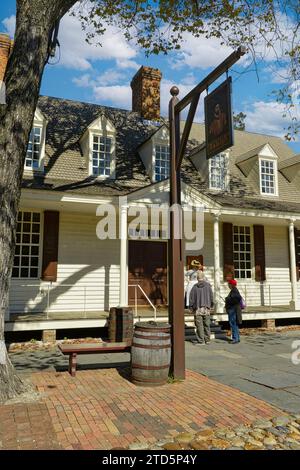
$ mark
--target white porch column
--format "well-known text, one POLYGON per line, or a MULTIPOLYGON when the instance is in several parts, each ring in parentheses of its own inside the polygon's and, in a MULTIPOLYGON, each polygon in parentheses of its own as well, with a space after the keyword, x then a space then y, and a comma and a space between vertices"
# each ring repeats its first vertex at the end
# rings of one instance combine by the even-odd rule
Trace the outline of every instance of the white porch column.
POLYGON ((297 280, 296 261, 295 242, 294 229, 294 225, 295 219, 290 219, 289 224, 289 234, 290 256, 290 265, 291 279, 292 295, 292 299, 290 303, 290 306, 294 309, 295 309, 299 308, 299 304, 297 296, 297 280))
POLYGON ((214 213, 213 216, 214 220, 213 224, 214 230, 214 294, 215 312, 220 313, 223 311, 220 300, 220 288, 221 284, 220 279, 220 254, 219 231, 219 219, 220 213, 214 213))
POLYGON ((120 208, 120 226, 119 230, 120 238, 120 306, 124 307, 128 306, 128 239, 127 235, 128 231, 127 226, 127 212, 128 206, 123 204, 120 208))

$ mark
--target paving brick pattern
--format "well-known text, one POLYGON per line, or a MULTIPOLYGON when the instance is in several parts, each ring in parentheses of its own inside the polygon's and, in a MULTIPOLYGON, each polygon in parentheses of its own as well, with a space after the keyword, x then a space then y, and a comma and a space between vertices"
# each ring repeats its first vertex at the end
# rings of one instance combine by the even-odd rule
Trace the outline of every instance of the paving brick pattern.
POLYGON ((32 381, 43 395, 40 403, 6 405, 0 406, 0 445, 4 449, 100 449, 124 448, 134 443, 144 443, 153 444, 160 439, 171 438, 179 433, 199 431, 205 426, 220 427, 250 423, 260 418, 270 418, 282 415, 282 411, 235 389, 212 380, 195 372, 187 371, 187 380, 158 387, 137 387, 129 381, 129 370, 112 368, 88 371, 78 371, 74 379, 66 372, 40 372, 32 374, 32 381))
POLYGON ((11 450, 31 450, 35 449, 54 450, 62 449, 62 447, 58 442, 55 430, 46 404, 44 403, 33 403, 29 404, 19 404, 0 406, 0 449, 11 450))

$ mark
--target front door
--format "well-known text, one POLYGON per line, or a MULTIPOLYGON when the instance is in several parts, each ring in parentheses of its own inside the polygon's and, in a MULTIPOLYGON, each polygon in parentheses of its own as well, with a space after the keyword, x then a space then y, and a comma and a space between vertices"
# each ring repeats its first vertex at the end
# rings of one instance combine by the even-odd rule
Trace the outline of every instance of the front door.
POLYGON ((137 295, 138 305, 149 305, 147 300, 138 287, 135 291, 134 285, 140 285, 151 301, 155 306, 166 305, 168 288, 167 279, 167 242, 153 241, 139 241, 129 240, 128 257, 128 293, 129 305, 135 305, 135 295, 137 295))

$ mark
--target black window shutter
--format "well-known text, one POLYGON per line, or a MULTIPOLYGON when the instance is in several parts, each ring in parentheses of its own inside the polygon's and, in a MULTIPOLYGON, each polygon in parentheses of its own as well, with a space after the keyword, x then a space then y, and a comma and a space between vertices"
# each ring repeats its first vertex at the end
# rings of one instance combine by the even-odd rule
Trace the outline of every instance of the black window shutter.
POLYGON ((266 280, 266 274, 265 251, 265 247, 264 226, 262 225, 253 225, 254 239, 254 245, 255 267, 255 280, 259 282, 266 280))
POLYGON ((41 278, 45 281, 50 281, 55 282, 57 279, 58 250, 59 221, 59 211, 44 211, 44 224, 43 247, 42 274, 41 278))

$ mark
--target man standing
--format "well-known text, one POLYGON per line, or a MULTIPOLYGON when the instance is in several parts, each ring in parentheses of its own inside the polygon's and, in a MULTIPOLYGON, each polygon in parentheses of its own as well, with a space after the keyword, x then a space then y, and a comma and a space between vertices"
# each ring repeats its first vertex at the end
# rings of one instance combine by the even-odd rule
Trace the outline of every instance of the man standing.
POLYGON ((193 287, 190 294, 189 301, 189 305, 194 314, 195 323, 196 329, 196 334, 198 342, 197 344, 210 344, 210 311, 213 307, 213 294, 211 286, 205 279, 205 277, 202 271, 197 272, 197 278, 198 282, 193 287))

